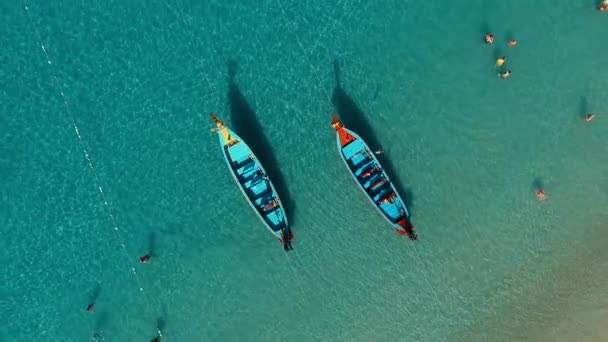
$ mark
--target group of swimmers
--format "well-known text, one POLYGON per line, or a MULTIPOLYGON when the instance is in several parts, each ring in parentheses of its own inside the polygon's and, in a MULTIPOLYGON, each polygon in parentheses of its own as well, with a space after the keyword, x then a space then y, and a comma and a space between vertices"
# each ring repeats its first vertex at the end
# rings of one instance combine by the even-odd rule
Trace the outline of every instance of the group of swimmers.
MULTIPOLYGON (((99 342, 102 341, 102 337, 100 333, 98 332, 94 332, 92 336, 91 341, 95 342, 99 342)), ((151 257, 151 254, 147 254, 140 257, 139 258, 140 263, 144 264, 148 263, 151 257)), ((93 302, 88 304, 86 308, 86 312, 91 313, 95 310, 94 309, 95 303, 93 302)), ((159 329, 157 336, 151 340, 149 341, 152 342, 160 342, 161 338, 161 334, 159 329)))
MULTIPOLYGON (((496 59, 496 67, 501 68, 503 67, 507 60, 507 56, 502 56, 496 59)), ((502 79, 508 79, 511 75, 511 70, 510 72, 509 68, 498 73, 498 77, 502 79)), ((494 40, 494 36, 490 33, 486 33, 484 39, 485 44, 493 44, 494 40)), ((517 45, 517 41, 514 39, 510 39, 507 43, 508 48, 509 47, 513 47, 517 45)))
MULTIPOLYGON (((603 12, 608 12, 608 0, 603 0, 599 5, 597 9, 603 12)), ((493 44, 494 40, 493 34, 489 33, 485 33, 484 40, 485 44, 493 44)), ((497 74, 502 79, 508 79, 511 75, 511 71, 507 69, 502 71, 497 74)), ((503 56, 496 59, 496 66, 500 68, 506 63, 506 56, 503 56)), ((507 43, 507 47, 513 47, 517 45, 517 41, 514 39, 510 39, 507 43)), ((592 121, 593 117, 592 113, 590 119, 586 119, 586 121, 592 121)))
MULTIPOLYGON (((540 188, 535 191, 535 197, 540 201, 546 200, 547 196, 544 189, 540 188)), ((505 64, 507 60, 506 56, 502 56, 496 59, 496 67, 501 67, 505 64)), ((494 40, 494 36, 490 33, 486 33, 484 39, 485 44, 493 44, 494 40)), ((508 79, 511 75, 511 71, 508 69, 498 73, 498 76, 503 79, 508 79)), ((608 0, 603 0, 597 9, 600 11, 608 11, 608 0)), ((593 120, 597 116, 593 113, 588 113, 583 116, 583 121, 589 122, 593 120)), ((507 47, 513 47, 517 45, 517 41, 511 38, 507 43, 507 47)))

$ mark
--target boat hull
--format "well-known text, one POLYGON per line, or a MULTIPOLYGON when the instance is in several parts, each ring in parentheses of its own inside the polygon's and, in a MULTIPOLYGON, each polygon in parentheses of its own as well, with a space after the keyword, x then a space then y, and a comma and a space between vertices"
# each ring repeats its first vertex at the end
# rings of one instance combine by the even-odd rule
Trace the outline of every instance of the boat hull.
POLYGON ((361 137, 354 132, 346 128, 340 124, 336 126, 336 140, 337 148, 341 158, 349 173, 359 188, 379 213, 399 235, 407 235, 413 239, 417 239, 410 221, 410 214, 401 196, 373 152, 361 137))
POLYGON ((243 196, 258 218, 264 225, 287 249, 289 246, 289 242, 293 237, 283 205, 274 186, 268 176, 263 166, 245 141, 238 136, 235 132, 222 125, 218 125, 219 141, 222 148, 222 153, 231 175, 241 192, 243 196))

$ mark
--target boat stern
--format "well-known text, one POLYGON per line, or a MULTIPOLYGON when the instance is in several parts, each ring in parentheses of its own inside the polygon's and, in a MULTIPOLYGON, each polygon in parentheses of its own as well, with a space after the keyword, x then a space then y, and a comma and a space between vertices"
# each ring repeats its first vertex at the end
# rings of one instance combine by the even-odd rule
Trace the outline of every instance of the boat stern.
POLYGON ((280 243, 284 247, 285 251, 288 251, 292 249, 291 242, 294 238, 294 235, 290 228, 287 225, 287 229, 282 228, 274 233, 277 237, 277 238, 280 243), (287 237, 285 239, 285 235, 286 233, 287 237))
POLYGON ((417 240, 417 236, 414 230, 414 226, 409 221, 406 217, 402 217, 397 223, 398 227, 400 228, 395 228, 396 232, 401 236, 407 235, 411 240, 417 240))

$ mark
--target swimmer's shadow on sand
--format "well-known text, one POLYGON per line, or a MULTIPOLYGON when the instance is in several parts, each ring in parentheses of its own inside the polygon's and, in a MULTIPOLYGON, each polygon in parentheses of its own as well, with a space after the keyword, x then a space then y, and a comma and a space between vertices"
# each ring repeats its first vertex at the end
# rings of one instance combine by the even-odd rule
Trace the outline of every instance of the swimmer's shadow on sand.
MULTIPOLYGON (((336 84, 332 96, 332 101, 336 109, 339 118, 345 126, 358 134, 373 150, 382 149, 381 145, 367 119, 363 112, 352 98, 346 93, 341 84, 341 76, 339 63, 336 59, 333 64, 336 84)), ((383 158, 383 154, 376 157, 381 161, 384 170, 392 181, 397 191, 403 198, 408 209, 414 208, 414 194, 410 188, 403 188, 401 179, 395 169, 391 159, 389 158, 383 158)))
POLYGON ((232 129, 246 142, 262 164, 274 186, 285 208, 286 215, 292 226, 294 223, 294 217, 295 203, 291 196, 273 150, 271 143, 265 135, 256 114, 240 90, 235 80, 237 69, 237 63, 233 60, 228 60, 228 88, 227 97, 230 110, 232 129))

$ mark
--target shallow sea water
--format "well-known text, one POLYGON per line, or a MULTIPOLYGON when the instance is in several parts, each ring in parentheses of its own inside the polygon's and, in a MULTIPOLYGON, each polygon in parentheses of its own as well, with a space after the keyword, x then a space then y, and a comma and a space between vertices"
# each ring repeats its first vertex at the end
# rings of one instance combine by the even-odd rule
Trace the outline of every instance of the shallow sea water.
POLYGON ((26 13, 21 2, 0 3, 2 64, 0 159, 2 197, 0 253, 3 269, 0 285, 0 341, 87 341, 97 331, 108 341, 147 341, 159 326, 168 341, 601 341, 608 316, 607 212, 608 198, 608 72, 606 67, 608 16, 593 9, 594 1, 432 2, 396 1, 183 1, 112 1, 94 4, 67 0, 48 2, 31 0, 26 13), (352 182, 337 154, 329 116, 334 112, 383 154, 382 161, 407 198, 420 239, 416 244, 400 238, 381 219, 352 182), (253 214, 229 176, 208 117, 213 111, 252 145, 280 191, 296 236, 293 251, 286 255, 253 214), (495 58, 505 54, 512 79, 496 78, 495 58), (549 196, 542 204, 534 198, 533 189, 541 184, 549 196), (484 31, 494 32, 495 45, 482 44, 484 31), (139 265, 138 256, 153 251, 151 263, 139 265), (599 116, 588 124, 579 117, 592 110, 599 116), (512 36, 520 42, 514 49, 505 46, 512 36), (93 299, 96 304, 92 315, 83 310, 93 299), (93 161, 94 173, 88 166, 83 147, 93 161), (72 125, 72 117, 83 140, 81 145, 72 125), (101 185, 108 207, 100 196, 101 185))

